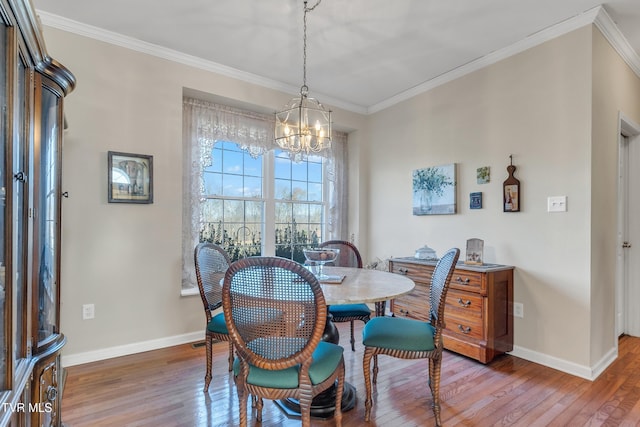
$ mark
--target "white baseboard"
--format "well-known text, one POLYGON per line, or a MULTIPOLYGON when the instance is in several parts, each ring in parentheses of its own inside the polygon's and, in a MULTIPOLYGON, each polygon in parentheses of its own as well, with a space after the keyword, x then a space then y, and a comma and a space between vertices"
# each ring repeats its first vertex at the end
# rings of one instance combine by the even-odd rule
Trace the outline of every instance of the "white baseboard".
MULTIPOLYGON (((63 367, 71 366, 103 360, 182 344, 204 340, 203 332, 194 332, 186 334, 113 347, 81 353, 67 355, 63 353, 61 359, 61 363, 63 367)), ((617 348, 613 348, 597 363, 592 367, 581 365, 522 347, 514 346, 514 350, 508 354, 536 363, 582 378, 593 381, 617 358, 617 348)))
POLYGON ((200 331, 191 333, 135 343, 75 354, 62 354, 61 361, 62 366, 66 367, 108 359, 152 350, 204 340, 204 332, 200 331))
POLYGON ((592 381, 596 379, 617 357, 617 348, 613 348, 596 364, 592 367, 581 365, 558 358, 517 346, 514 346, 514 350, 508 354, 536 363, 576 376, 592 381))

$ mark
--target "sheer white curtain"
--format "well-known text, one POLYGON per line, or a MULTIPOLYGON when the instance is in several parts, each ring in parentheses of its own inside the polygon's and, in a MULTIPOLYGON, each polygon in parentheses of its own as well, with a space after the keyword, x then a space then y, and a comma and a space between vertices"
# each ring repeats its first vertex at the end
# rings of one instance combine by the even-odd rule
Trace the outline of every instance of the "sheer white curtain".
MULTIPOLYGON (((252 157, 257 157, 278 147, 274 144, 275 124, 275 117, 204 101, 184 97, 183 104, 183 253, 182 284, 183 290, 196 287, 193 252, 199 240, 200 220, 200 205, 203 201, 202 194, 204 186, 203 169, 211 165, 211 155, 214 144, 220 140, 235 142, 250 153, 252 157)), ((331 149, 320 154, 327 159, 327 176, 329 188, 329 211, 327 221, 327 239, 347 239, 347 176, 346 172, 347 156, 347 134, 333 131, 331 149)))

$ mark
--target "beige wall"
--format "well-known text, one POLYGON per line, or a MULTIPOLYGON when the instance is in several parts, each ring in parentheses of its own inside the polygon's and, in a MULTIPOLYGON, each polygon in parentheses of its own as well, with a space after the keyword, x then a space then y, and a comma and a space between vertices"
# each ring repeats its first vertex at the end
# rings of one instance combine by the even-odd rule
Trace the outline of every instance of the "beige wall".
MULTIPOLYGON (((593 26, 587 26, 367 117, 337 110, 334 119, 344 128, 353 129, 349 147, 350 229, 366 260, 412 255, 415 249, 427 243, 441 253, 453 245, 463 249, 467 238, 484 238, 486 261, 515 265, 515 300, 524 304, 524 319, 515 319, 515 354, 585 376, 615 348, 613 286, 615 278, 615 215, 608 206, 615 202, 616 136, 618 108, 639 122, 640 83, 593 26), (411 172, 415 169, 448 163, 458 164, 458 215, 413 217, 411 210, 411 172), (502 213, 502 186, 511 154, 522 184, 522 213, 502 213), (566 194, 569 210, 565 213, 546 213, 546 198, 566 194), (491 183, 477 185, 474 171, 480 166, 491 166, 491 183), (469 210, 469 192, 482 191, 484 209, 469 210), (594 167, 602 177, 591 176, 594 167), (615 98, 607 96, 613 87, 615 98)), ((77 89, 64 101, 69 124, 64 147, 64 189, 71 197, 63 203, 62 329, 69 341, 63 353, 67 359, 85 354, 99 358, 101 349, 119 348, 130 352, 140 341, 160 345, 201 332, 204 319, 198 297, 180 297, 181 239, 181 94, 184 87, 276 110, 289 99, 289 95, 50 28, 44 28, 50 54, 71 69, 78 79, 77 89), (154 205, 111 205, 106 202, 106 152, 112 150, 154 154, 155 198, 154 205), (96 303, 96 320, 81 321, 81 304, 96 303)))
POLYGON ((615 286, 617 239, 617 178, 619 147, 619 114, 622 113, 636 123, 640 123, 640 81, 598 30, 593 32, 593 99, 591 184, 592 188, 591 213, 591 311, 591 360, 596 361, 603 357, 603 351, 616 343, 615 326, 616 308, 615 304, 616 290, 615 286))
MULTIPOLYGON (((62 307, 62 331, 69 338, 63 353, 63 361, 77 361, 153 347, 203 335, 205 320, 200 297, 180 297, 181 290, 182 118, 182 88, 189 88, 255 105, 272 112, 286 103, 292 96, 190 67, 47 27, 44 32, 50 54, 73 72, 77 79, 77 88, 65 100, 65 112, 69 125, 65 135, 63 159, 63 188, 70 193, 63 206, 62 307), (154 203, 149 205, 107 204, 107 154, 110 150, 154 155, 154 203), (82 321, 81 306, 86 303, 95 303, 95 319, 82 321)), ((357 129, 363 127, 363 116, 334 108, 334 119, 338 128, 357 129)), ((358 142, 358 132, 354 132, 353 141, 358 142)))
MULTIPOLYGON (((588 376, 588 370, 614 346, 611 304, 614 296, 592 302, 592 275, 606 279, 613 286, 612 257, 609 253, 604 264, 592 263, 591 210, 607 210, 592 203, 591 95, 592 33, 599 32, 589 25, 411 99, 370 117, 370 211, 369 251, 379 256, 407 256, 426 243, 441 253, 453 245, 464 249, 466 239, 473 237, 484 239, 486 261, 515 265, 515 300, 524 304, 524 319, 515 318, 515 353, 545 363, 562 366, 588 376), (415 169, 447 163, 458 164, 458 214, 447 216, 413 216, 411 210, 411 172, 415 169), (506 179, 510 153, 517 168, 516 175, 521 181, 523 211, 519 213, 502 213, 502 182, 506 179), (547 196, 568 196, 568 213, 546 213, 547 196), (491 183, 483 185, 476 184, 475 171, 480 166, 491 166, 491 183), (469 192, 483 192, 483 210, 469 210, 469 192), (591 335, 595 323, 602 324, 596 342, 591 335), (592 313, 598 313, 594 322, 590 321, 592 313)), ((610 164, 615 143, 607 151, 606 192, 615 201, 615 164, 610 164)), ((607 127, 616 129, 618 111, 608 108, 607 127)), ((613 237, 611 227, 594 226, 594 232, 603 233, 609 242, 613 237)), ((628 99, 633 94, 623 91, 628 99)))

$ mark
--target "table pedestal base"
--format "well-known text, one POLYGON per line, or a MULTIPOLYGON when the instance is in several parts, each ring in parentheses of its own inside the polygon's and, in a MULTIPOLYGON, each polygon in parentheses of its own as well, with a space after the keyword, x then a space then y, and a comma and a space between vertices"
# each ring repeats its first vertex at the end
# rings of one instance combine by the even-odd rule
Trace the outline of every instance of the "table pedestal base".
MULTIPOLYGON (((333 416, 335 410, 336 392, 336 385, 334 385, 318 395, 313 399, 311 409, 311 416, 317 418, 329 418, 333 416)), ((294 418, 300 418, 300 405, 297 399, 289 398, 273 402, 284 411, 287 416, 294 418)), ((354 386, 349 383, 345 382, 344 387, 341 410, 345 412, 354 408, 356 403, 356 390, 354 386)), ((328 313, 322 340, 328 342, 339 344, 339 332, 332 320, 332 316, 328 313)), ((386 301, 375 302, 376 316, 384 316, 385 312, 386 301)))
MULTIPOLYGON (((335 386, 318 395, 313 399, 311 407, 311 417, 325 419, 333 417, 335 409, 336 395, 336 388, 335 386)), ((297 399, 289 398, 273 402, 290 418, 300 418, 300 405, 297 399)), ((356 391, 355 387, 348 383, 344 383, 344 392, 342 398, 342 412, 348 411, 354 408, 356 403, 356 391)))
MULTIPOLYGON (((331 418, 335 412, 336 392, 336 386, 335 384, 328 389, 318 395, 313 399, 311 409, 311 416, 317 418, 331 418)), ((300 418, 300 407, 298 399, 288 398, 281 400, 275 401, 276 405, 280 407, 287 416, 294 418, 300 418)), ((355 407, 356 399, 356 391, 355 387, 345 381, 343 393, 341 411, 345 412, 355 407)), ((322 338, 322 341, 339 344, 339 332, 332 320, 332 316, 327 312, 327 320, 322 338)))

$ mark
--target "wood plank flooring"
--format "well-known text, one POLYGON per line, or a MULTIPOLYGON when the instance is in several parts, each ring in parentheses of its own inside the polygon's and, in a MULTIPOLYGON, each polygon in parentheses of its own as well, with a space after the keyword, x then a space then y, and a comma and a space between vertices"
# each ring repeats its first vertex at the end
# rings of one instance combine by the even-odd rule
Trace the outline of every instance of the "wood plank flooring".
MULTIPOLYGON (((508 355, 500 357, 487 366, 447 351, 444 356, 441 387, 443 424, 450 426, 640 426, 640 338, 622 336, 619 343, 619 359, 595 381, 591 382, 508 355)), ((214 345, 213 378, 208 394, 202 391, 205 368, 205 348, 184 345, 72 367, 68 368, 62 406, 63 423, 68 427, 129 426, 179 427, 232 426, 238 424, 238 401, 232 377, 227 371, 227 343, 218 343, 214 345)), ((357 341, 356 352, 350 352, 348 323, 338 324, 345 353, 347 380, 357 388, 357 403, 354 409, 343 414, 343 426, 400 426, 404 427, 433 425, 430 394, 427 384, 427 362, 401 360, 380 356, 380 370, 377 387, 374 391, 374 403, 371 423, 364 423, 364 386, 362 370, 362 345, 357 341)), ((299 420, 288 419, 271 401, 265 401, 262 427, 299 426, 299 420)), ((312 425, 333 426, 333 420, 314 420, 312 425)), ((249 412, 250 425, 256 425, 254 414, 249 412)), ((356 331, 356 337, 361 336, 361 322, 356 331)))

